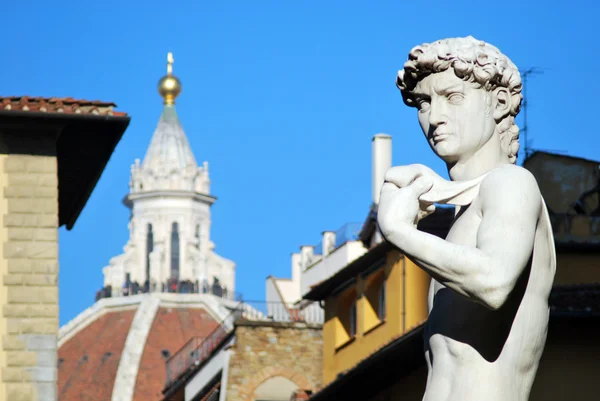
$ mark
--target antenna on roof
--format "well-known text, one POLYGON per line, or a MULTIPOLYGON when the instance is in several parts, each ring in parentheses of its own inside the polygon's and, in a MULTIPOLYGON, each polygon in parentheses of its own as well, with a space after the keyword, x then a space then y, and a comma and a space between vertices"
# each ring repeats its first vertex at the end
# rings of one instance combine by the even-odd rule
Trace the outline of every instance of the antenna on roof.
POLYGON ((536 67, 532 67, 525 70, 520 70, 523 86, 523 100, 522 104, 523 114, 523 128, 520 130, 523 134, 523 148, 525 156, 525 159, 527 159, 531 152, 529 145, 528 138, 528 106, 527 89, 528 87, 527 82, 529 75, 536 75, 543 74, 542 68, 536 67))

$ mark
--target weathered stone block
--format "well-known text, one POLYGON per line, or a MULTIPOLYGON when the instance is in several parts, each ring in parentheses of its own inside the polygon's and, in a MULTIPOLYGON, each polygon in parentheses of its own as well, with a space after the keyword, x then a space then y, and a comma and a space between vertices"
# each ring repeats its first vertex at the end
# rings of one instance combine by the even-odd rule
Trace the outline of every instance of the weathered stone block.
POLYGON ((57 228, 58 226, 58 215, 57 213, 55 214, 47 214, 39 216, 38 221, 38 226, 41 227, 48 227, 57 228))
MULTIPOLYGON (((33 228, 14 227, 8 230, 8 238, 11 242, 12 240, 19 241, 30 241, 34 239, 34 235, 35 229, 33 228)), ((19 202, 23 200, 12 199, 19 202)))
POLYGON ((10 367, 19 366, 28 367, 36 365, 36 355, 34 352, 26 351, 7 351, 6 356, 7 366, 10 367))
POLYGON ((3 349, 6 350, 23 350, 26 348, 26 344, 16 335, 4 335, 2 341, 3 349))
POLYGON ((51 304, 55 305, 58 304, 58 288, 55 286, 51 287, 47 287, 43 288, 37 287, 36 289, 39 293, 39 301, 45 304, 51 304))
POLYGON ((58 274, 59 269, 58 268, 58 262, 47 260, 49 261, 41 260, 34 260, 36 261, 31 261, 32 265, 32 273, 49 274, 58 274))
POLYGON ((20 333, 25 334, 44 334, 43 329, 47 319, 37 318, 27 318, 25 319, 21 319, 20 324, 20 333))
POLYGON ((41 330, 35 331, 45 334, 53 334, 58 333, 59 329, 59 326, 58 319, 53 319, 55 320, 47 320, 43 325, 41 330))
POLYGON ((37 209, 34 205, 34 200, 28 198, 26 199, 10 198, 7 200, 8 210, 9 213, 35 213, 37 209))
POLYGON ((30 198, 35 197, 38 190, 39 189, 35 187, 13 186, 9 186, 4 188, 4 196, 7 198, 30 198))
MULTIPOLYGON (((56 362, 57 338, 56 334, 51 335, 41 334, 36 334, 32 335, 23 335, 19 336, 19 337, 25 345, 28 350, 48 351, 52 351, 54 352, 49 352, 50 358, 54 360, 54 365, 56 362)), ((42 355, 42 352, 38 352, 38 366, 54 366, 52 365, 47 365, 41 364, 40 355, 42 355)))
MULTIPOLYGON (((37 366, 44 367, 56 367, 57 363, 58 355, 56 350, 52 351, 53 350, 48 350, 44 351, 37 351, 37 366)), ((54 341, 56 344, 56 335, 54 341)))
POLYGON ((15 401, 34 401, 34 389, 32 384, 18 383, 8 383, 6 386, 6 400, 15 401))
POLYGON ((4 305, 3 308, 3 315, 6 317, 29 317, 28 309, 27 305, 4 305))
POLYGON ((52 168, 48 163, 48 157, 38 156, 29 156, 24 158, 25 171, 32 173, 44 173, 49 172, 49 173, 53 172, 52 168))
POLYGON ((23 275, 23 284, 31 286, 57 286, 57 274, 32 274, 30 275, 23 275))
POLYGON ((17 156, 10 156, 5 158, 4 167, 4 171, 8 173, 17 173, 24 172, 26 169, 25 165, 25 161, 23 157, 17 156))
POLYGON ((49 198, 58 199, 58 187, 56 186, 51 186, 47 187, 41 186, 35 189, 35 197, 40 198, 49 198))
POLYGON ((37 241, 58 241, 58 230, 55 228, 38 228, 33 231, 33 239, 37 241))
POLYGON ((57 401, 57 387, 55 383, 39 382, 35 382, 34 395, 36 401, 57 401))
POLYGON ((6 258, 11 259, 51 259, 56 260, 58 257, 58 243, 46 242, 33 243, 21 241, 11 241, 4 244, 4 254, 6 258))
POLYGON ((39 305, 26 305, 26 312, 28 317, 58 317, 58 304, 41 304, 39 305))
POLYGON ((12 259, 8 260, 8 273, 28 273, 32 271, 32 263, 30 260, 26 259, 12 259))
POLYGON ((54 383, 57 379, 57 371, 56 367, 28 367, 24 369, 29 376, 31 381, 40 382, 47 382, 54 383))
POLYGON ((16 287, 12 286, 7 288, 7 299, 8 303, 40 303, 40 292, 39 288, 35 287, 16 287))
POLYGON ((2 368, 2 380, 4 383, 15 382, 21 382, 24 378, 24 374, 23 376, 24 371, 23 368, 19 367, 12 367, 8 368, 2 368))
POLYGON ((58 184, 57 176, 49 174, 44 174, 39 177, 39 183, 40 187, 48 187, 57 188, 58 184))
POLYGON ((8 274, 10 275, 6 275, 3 277, 3 281, 4 285, 9 286, 22 285, 23 283, 23 275, 19 274, 8 274))
POLYGON ((25 186, 34 187, 40 184, 39 179, 40 178, 37 174, 23 173, 18 173, 17 172, 8 174, 7 175, 8 186, 25 186))

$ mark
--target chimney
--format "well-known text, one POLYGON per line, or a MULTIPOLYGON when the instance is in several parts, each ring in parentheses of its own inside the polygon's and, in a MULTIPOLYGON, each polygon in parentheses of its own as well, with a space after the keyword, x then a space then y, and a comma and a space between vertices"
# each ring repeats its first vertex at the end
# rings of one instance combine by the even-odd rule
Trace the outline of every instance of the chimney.
POLYGON ((323 257, 325 257, 331 253, 335 248, 336 234, 334 231, 325 231, 323 232, 322 233, 322 253, 323 257))
POLYGON ((306 269, 307 266, 311 264, 314 259, 314 246, 308 245, 304 245, 300 247, 301 260, 302 270, 306 269))
POLYGON ((295 284, 300 285, 301 272, 301 268, 302 256, 300 253, 292 253, 291 258, 291 262, 292 272, 291 276, 292 278, 292 282, 295 284))
POLYGON ((387 134, 380 133, 373 136, 372 143, 372 200, 374 204, 379 204, 380 193, 386 171, 392 166, 392 137, 387 134))

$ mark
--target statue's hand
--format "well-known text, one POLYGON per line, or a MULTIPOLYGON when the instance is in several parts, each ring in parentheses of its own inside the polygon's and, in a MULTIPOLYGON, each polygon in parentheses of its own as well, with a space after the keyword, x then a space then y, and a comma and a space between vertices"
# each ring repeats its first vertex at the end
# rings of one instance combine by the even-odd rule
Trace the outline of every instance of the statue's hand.
POLYGON ((433 184, 433 180, 429 177, 423 176, 417 173, 412 177, 404 177, 408 179, 403 180, 404 186, 400 186, 396 183, 392 183, 388 181, 383 183, 378 210, 378 224, 385 238, 407 226, 415 227, 419 220, 434 212, 436 207, 431 203, 420 201, 419 197, 430 190, 433 184))

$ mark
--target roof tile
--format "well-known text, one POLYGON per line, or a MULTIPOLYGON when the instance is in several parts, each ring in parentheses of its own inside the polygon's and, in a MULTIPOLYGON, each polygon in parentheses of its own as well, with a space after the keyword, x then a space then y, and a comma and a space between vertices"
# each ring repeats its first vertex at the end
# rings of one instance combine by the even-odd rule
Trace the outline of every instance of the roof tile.
POLYGON ((51 98, 20 96, 16 96, 4 97, 0 96, 0 110, 40 112, 55 113, 95 115, 115 116, 119 117, 126 116, 128 113, 115 111, 116 104, 97 100, 80 100, 69 97, 63 98, 51 97, 51 98))

